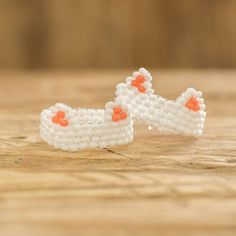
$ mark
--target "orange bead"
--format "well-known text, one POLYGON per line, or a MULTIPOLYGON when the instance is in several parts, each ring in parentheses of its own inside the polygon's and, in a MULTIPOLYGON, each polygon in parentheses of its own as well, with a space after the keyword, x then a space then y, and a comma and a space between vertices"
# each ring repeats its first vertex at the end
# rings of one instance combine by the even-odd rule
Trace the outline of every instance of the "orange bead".
POLYGON ((139 86, 139 82, 137 80, 133 80, 131 83, 132 86, 134 87, 138 87, 139 86))
POLYGON ((145 77, 141 75, 137 75, 136 77, 136 81, 140 83, 146 82, 145 81, 145 77))
POLYGON ((122 112, 121 115, 121 119, 123 120, 127 118, 127 113, 126 112, 122 112))
POLYGON ((64 127, 68 126, 68 124, 69 124, 67 120, 60 120, 60 125, 64 127))
POLYGON ((141 84, 138 88, 139 92, 144 93, 146 92, 146 88, 143 86, 141 84))
POLYGON ((120 114, 114 114, 112 117, 112 121, 115 122, 119 121, 121 118, 120 114))
POLYGON ((113 113, 116 114, 118 114, 122 112, 122 108, 118 106, 119 107, 114 107, 113 109, 113 113))
POLYGON ((60 122, 60 118, 56 116, 53 116, 52 118, 52 122, 55 123, 59 123, 60 122))
POLYGON ((63 111, 58 111, 57 113, 57 117, 62 118, 66 117, 65 116, 65 112, 63 111))
POLYGON ((195 104, 197 104, 197 102, 196 98, 192 97, 190 97, 188 101, 188 103, 195 104))

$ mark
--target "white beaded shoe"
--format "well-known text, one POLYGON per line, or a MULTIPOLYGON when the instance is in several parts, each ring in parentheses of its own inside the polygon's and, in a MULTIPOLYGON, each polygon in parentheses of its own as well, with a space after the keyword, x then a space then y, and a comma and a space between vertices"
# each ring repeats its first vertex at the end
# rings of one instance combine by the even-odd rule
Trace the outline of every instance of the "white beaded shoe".
POLYGON ((198 136, 202 134, 206 115, 204 101, 202 97, 202 93, 192 88, 188 89, 183 93, 174 101, 165 99, 158 95, 154 95, 154 91, 152 88, 152 76, 146 69, 142 68, 132 74, 133 75, 126 78, 126 83, 121 83, 116 86, 116 97, 115 101, 121 104, 128 106, 129 111, 131 112, 134 118, 143 122, 149 126, 157 128, 162 131, 166 131, 188 135, 198 136))
POLYGON ((105 109, 73 109, 63 104, 58 103, 48 109, 42 111, 40 118, 40 135, 43 140, 54 147, 67 151, 77 151, 86 148, 104 148, 108 146, 126 144, 133 141, 133 121, 131 116, 128 111, 127 106, 123 106, 116 102, 110 102, 106 104, 105 109))

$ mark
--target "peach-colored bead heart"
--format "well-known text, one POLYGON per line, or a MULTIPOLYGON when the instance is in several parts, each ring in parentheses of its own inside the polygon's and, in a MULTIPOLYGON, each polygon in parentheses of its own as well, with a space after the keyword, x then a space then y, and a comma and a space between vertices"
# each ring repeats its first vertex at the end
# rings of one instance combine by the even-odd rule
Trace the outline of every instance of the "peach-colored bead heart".
POLYGON ((199 102, 197 98, 195 97, 190 97, 186 104, 185 103, 185 107, 189 108, 188 109, 196 112, 200 110, 199 102))
POLYGON ((146 92, 146 89, 143 85, 143 84, 145 81, 145 77, 141 75, 137 75, 135 79, 135 81, 134 79, 131 83, 132 86, 137 88, 139 91, 139 92, 144 93, 146 92))
POLYGON ((55 116, 52 117, 52 122, 58 124, 63 127, 67 127, 69 124, 68 120, 66 119, 65 118, 65 112, 63 111, 58 111, 55 116))
POLYGON ((123 120, 127 118, 127 113, 124 111, 123 111, 121 107, 117 106, 118 107, 114 107, 113 110, 112 120, 113 122, 117 122, 121 120, 123 120))

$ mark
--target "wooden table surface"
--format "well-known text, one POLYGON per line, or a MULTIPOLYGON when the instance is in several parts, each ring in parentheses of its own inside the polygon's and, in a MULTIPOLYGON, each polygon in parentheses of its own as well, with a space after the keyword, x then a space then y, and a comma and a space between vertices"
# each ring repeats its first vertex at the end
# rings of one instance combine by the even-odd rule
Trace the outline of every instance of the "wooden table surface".
POLYGON ((154 131, 149 131, 143 124, 135 124, 135 138, 132 144, 116 147, 71 153, 56 150, 41 141, 38 134, 39 118, 40 111, 58 102, 63 102, 74 107, 91 107, 102 108, 105 103, 114 98, 114 90, 116 83, 121 82, 133 70, 107 71, 53 72, 1 72, 0 77, 0 231, 0 236, 16 235, 20 236, 87 235, 228 235, 236 235, 236 84, 236 71, 227 71, 215 70, 207 71, 181 70, 175 71, 153 70, 155 90, 163 96, 172 99, 176 97, 188 87, 194 87, 203 91, 207 108, 207 117, 204 136, 197 139, 183 136, 162 134, 154 131))

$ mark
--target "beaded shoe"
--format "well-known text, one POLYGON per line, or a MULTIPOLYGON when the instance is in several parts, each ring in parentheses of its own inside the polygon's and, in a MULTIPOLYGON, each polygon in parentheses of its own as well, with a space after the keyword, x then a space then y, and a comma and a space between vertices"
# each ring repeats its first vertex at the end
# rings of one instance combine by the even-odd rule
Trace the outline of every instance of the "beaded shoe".
POLYGON ((115 101, 128 107, 134 118, 143 122, 151 128, 152 127, 157 128, 162 131, 168 131, 174 133, 180 133, 186 135, 198 136, 202 134, 206 115, 204 101, 202 97, 202 93, 192 88, 188 89, 184 92, 175 100, 168 100, 158 95, 155 95, 152 86, 152 76, 146 69, 142 68, 126 78, 126 83, 121 83, 116 86, 116 97, 115 101))
POLYGON ((59 103, 41 112, 40 119, 40 135, 43 140, 56 148, 68 151, 77 151, 86 148, 104 148, 108 146, 126 144, 133 141, 133 121, 127 107, 115 102, 108 102, 105 107, 105 109, 73 109, 63 104, 59 103))

